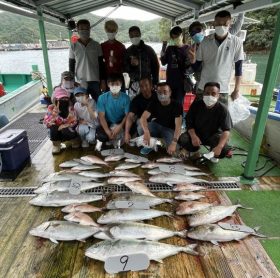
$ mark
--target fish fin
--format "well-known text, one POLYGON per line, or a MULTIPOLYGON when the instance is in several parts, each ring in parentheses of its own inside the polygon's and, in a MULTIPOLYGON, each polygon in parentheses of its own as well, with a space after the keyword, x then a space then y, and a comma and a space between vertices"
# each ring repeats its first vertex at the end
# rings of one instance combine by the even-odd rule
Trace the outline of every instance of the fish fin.
POLYGON ((171 187, 173 187, 173 184, 169 182, 165 183, 171 187))
POLYGON ((240 203, 240 199, 237 199, 236 203, 234 204, 238 206, 238 208, 247 209, 252 210, 253 208, 246 207, 244 206, 240 203))
POLYGON ((260 226, 256 226, 258 227, 254 227, 253 229, 255 232, 260 231, 258 230, 262 227, 260 226))
POLYGON ((86 241, 87 240, 80 238, 82 239, 76 239, 79 241, 85 243, 86 241))
POLYGON ((50 238, 49 238, 53 243, 58 244, 59 243, 56 239, 50 238))
POLYGON ((211 243, 217 246, 219 246, 219 243, 217 241, 211 240, 211 243))
POLYGON ((155 261, 159 263, 163 264, 163 260, 159 260, 153 259, 155 261))
POLYGON ((183 238, 186 238, 187 236, 187 234, 188 230, 186 229, 184 230, 182 230, 175 233, 175 235, 177 235, 183 238))
POLYGON ((188 244, 190 245, 185 245, 187 246, 183 248, 185 248, 184 251, 189 254, 196 255, 200 255, 200 253, 194 250, 198 245, 199 244, 188 244))

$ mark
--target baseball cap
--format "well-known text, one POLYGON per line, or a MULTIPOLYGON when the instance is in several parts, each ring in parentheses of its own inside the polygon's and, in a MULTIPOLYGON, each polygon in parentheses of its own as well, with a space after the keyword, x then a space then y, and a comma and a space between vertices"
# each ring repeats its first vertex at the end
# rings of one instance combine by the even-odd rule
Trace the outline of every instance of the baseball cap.
POLYGON ((62 79, 67 78, 75 79, 74 78, 74 76, 72 72, 68 71, 64 71, 61 75, 61 77, 62 79))
POLYGON ((53 95, 53 97, 58 100, 62 98, 69 98, 69 96, 68 92, 64 89, 60 87, 58 87, 54 90, 53 95))
POLYGON ((75 95, 79 93, 87 94, 87 89, 84 88, 79 86, 79 87, 74 88, 74 95, 75 95))

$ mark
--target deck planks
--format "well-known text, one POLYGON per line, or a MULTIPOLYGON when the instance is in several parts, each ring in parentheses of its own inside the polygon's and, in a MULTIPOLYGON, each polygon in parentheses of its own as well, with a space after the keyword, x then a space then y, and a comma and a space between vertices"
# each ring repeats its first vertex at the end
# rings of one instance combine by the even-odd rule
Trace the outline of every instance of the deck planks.
MULTIPOLYGON (((273 278, 280 277, 279 273, 259 242, 256 238, 250 237, 240 242, 223 243, 216 247, 210 243, 199 243, 198 250, 205 255, 198 257, 183 253, 164 259, 164 263, 151 262, 150 267, 145 271, 124 273, 117 275, 110 275, 106 274, 103 267, 104 263, 87 258, 84 254, 86 249, 99 240, 91 238, 84 242, 62 242, 57 245, 47 240, 34 237, 28 234, 30 229, 50 219, 62 219, 63 215, 59 208, 46 208, 34 207, 28 204, 29 198, 0 198, 0 248, 1 252, 0 261, 0 277, 10 278, 19 277, 75 277, 83 278, 87 277, 100 278, 116 277, 143 278, 150 277, 155 278, 162 277, 219 278, 261 277, 273 278)), ((51 156, 51 142, 47 141, 33 159, 31 167, 25 169, 14 182, 0 182, 0 186, 37 186, 43 177, 58 169, 58 163, 83 155, 85 151, 64 151, 60 156, 51 156)), ((165 216, 144 222, 176 230, 182 230, 188 228, 185 216, 172 219, 165 216)), ((272 177, 265 177, 260 179, 259 190, 279 190, 280 178, 272 177)), ((206 192, 206 198, 211 202, 226 204, 230 203, 225 193, 206 192)), ((161 242, 184 246, 195 242, 177 237, 172 237, 161 242)), ((175 209, 169 204, 157 205, 157 209, 170 211, 175 209)), ((243 223, 237 214, 236 216, 227 220, 236 223, 243 223)), ((172 197, 173 193, 158 193, 162 197, 172 197)), ((90 215, 96 220, 100 213, 94 213, 90 215)), ((98 202, 96 206, 101 206, 103 202, 98 202)))

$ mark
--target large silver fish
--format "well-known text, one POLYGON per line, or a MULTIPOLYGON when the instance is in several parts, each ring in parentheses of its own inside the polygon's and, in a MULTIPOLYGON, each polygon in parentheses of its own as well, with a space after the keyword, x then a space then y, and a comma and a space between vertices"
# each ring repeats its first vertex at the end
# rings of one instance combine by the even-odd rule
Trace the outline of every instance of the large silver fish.
POLYGON ((86 203, 100 200, 102 199, 102 195, 97 195, 82 193, 78 195, 74 195, 67 193, 58 192, 54 192, 49 194, 45 193, 40 194, 35 197, 28 202, 31 204, 37 206, 55 207, 59 207, 68 205, 76 203, 86 203))
POLYGON ((235 240, 238 241, 250 235, 253 235, 261 237, 265 237, 266 236, 257 233, 257 231, 252 229, 252 232, 245 232, 230 230, 224 229, 217 224, 206 224, 196 227, 195 227, 188 231, 187 236, 188 234, 188 237, 193 239, 205 241, 209 241, 216 245, 220 242, 226 242, 235 240))
POLYGON ((124 154, 118 154, 116 155, 111 155, 104 158, 105 162, 114 162, 119 161, 124 158, 125 158, 124 154))
POLYGON ((137 202, 145 204, 148 207, 152 207, 160 204, 167 203, 173 203, 173 200, 171 199, 161 198, 157 197, 147 196, 139 194, 123 194, 119 196, 108 202, 106 206, 107 209, 116 209, 115 203, 119 201, 137 202))
POLYGON ((59 167, 64 168, 71 168, 76 166, 80 164, 79 163, 73 160, 68 160, 70 161, 66 161, 60 164, 59 163, 59 167))
POLYGON ((123 177, 139 177, 140 179, 140 176, 132 172, 125 170, 113 170, 115 171, 111 171, 109 172, 110 176, 123 177))
MULTIPOLYGON (((34 191, 36 194, 45 193, 51 193, 55 191, 62 192, 69 192, 70 184, 71 186, 71 181, 57 181, 57 182, 50 183, 52 182, 46 183, 45 183, 34 191)), ((81 187, 80 188, 81 191, 83 191, 98 187, 103 186, 104 186, 104 183, 96 182, 92 182, 90 181, 88 182, 83 181, 79 183, 81 187)))
POLYGON ((185 246, 179 246, 162 243, 157 242, 153 241, 135 240, 107 240, 96 243, 86 250, 85 255, 89 257, 97 260, 104 261, 109 257, 114 256, 120 256, 124 255, 144 252, 148 256, 150 260, 153 260, 162 263, 162 259, 170 256, 175 255, 180 252, 183 252, 194 255, 198 255, 200 254, 193 249, 197 246, 197 244, 193 244, 185 246))
POLYGON ((66 221, 49 221, 43 223, 37 227, 30 230, 29 232, 31 235, 49 239, 53 242, 58 244, 58 240, 61 241, 70 241, 74 240, 83 241, 87 238, 93 235, 99 231, 99 228, 90 226, 85 226, 74 223, 73 223, 66 221))
POLYGON ((150 190, 143 182, 138 181, 135 181, 131 182, 126 182, 125 185, 126 186, 130 189, 131 189, 131 191, 135 193, 139 193, 143 195, 151 196, 155 197, 155 196, 150 190))
POLYGON ((93 180, 93 178, 85 177, 83 177, 77 174, 81 171, 79 171, 70 173, 70 172, 61 171, 59 172, 55 172, 43 178, 42 182, 48 182, 65 181, 77 180, 80 181, 89 181, 93 180))
POLYGON ((180 203, 176 209, 176 214, 179 215, 189 215, 194 214, 205 209, 211 207, 209 206, 213 206, 213 204, 204 202, 194 201, 190 201, 186 202, 180 203))
POLYGON ((117 170, 125 170, 139 167, 141 165, 139 162, 138 164, 134 163, 123 163, 119 165, 114 169, 117 170))
POLYGON ((82 176, 92 178, 104 178, 109 176, 108 174, 95 171, 82 171, 84 172, 80 172, 79 175, 82 176))
POLYGON ((87 166, 92 165, 94 164, 88 161, 83 160, 79 158, 74 158, 73 161, 78 162, 80 164, 85 165, 89 165, 87 166))
POLYGON ((172 216, 172 213, 169 212, 150 209, 143 210, 137 209, 120 209, 118 210, 111 210, 99 217, 97 221, 100 224, 105 224, 116 223, 124 221, 139 221, 143 220, 150 219, 166 215, 167 216, 172 216))
POLYGON ((201 211, 194 214, 188 217, 188 221, 190 226, 197 226, 201 225, 214 223, 219 221, 233 214, 237 208, 244 208, 242 205, 238 204, 237 205, 225 206, 220 205, 218 206, 213 206, 201 211))
POLYGON ((181 192, 175 196, 176 201, 177 200, 190 201, 198 200, 202 198, 205 198, 205 195, 193 192, 188 193, 184 192, 181 192))
POLYGON ((156 241, 174 236, 178 236, 184 238, 186 237, 187 232, 186 230, 180 231, 174 231, 163 228, 157 226, 140 223, 134 222, 129 222, 125 223, 121 223, 114 226, 109 229, 110 234, 112 235, 114 239, 138 239, 151 240, 156 241))
POLYGON ((118 184, 118 185, 127 183, 128 182, 138 181, 142 179, 139 177, 128 177, 124 176, 126 177, 112 177, 107 180, 107 183, 110 184, 118 184))
POLYGON ((175 163, 182 162, 182 159, 174 157, 162 157, 164 158, 160 158, 156 160, 156 162, 161 163, 175 163))
POLYGON ((207 181, 193 177, 186 176, 181 174, 175 174, 161 173, 163 174, 154 175, 149 178, 150 183, 151 182, 158 183, 166 183, 175 184, 185 182, 189 183, 200 182, 207 182, 207 181))
POLYGON ((81 159, 87 162, 89 162, 93 164, 107 165, 105 166, 109 165, 108 164, 98 157, 96 156, 90 155, 85 156, 81 157, 81 159))

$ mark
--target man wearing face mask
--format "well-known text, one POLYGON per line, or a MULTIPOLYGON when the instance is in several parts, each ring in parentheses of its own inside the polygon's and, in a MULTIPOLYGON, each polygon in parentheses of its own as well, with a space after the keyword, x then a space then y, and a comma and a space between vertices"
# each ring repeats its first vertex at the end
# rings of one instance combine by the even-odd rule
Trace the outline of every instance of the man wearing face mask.
POLYGON ((73 149, 79 147, 79 140, 77 140, 77 134, 75 130, 75 127, 77 123, 77 119, 76 114, 73 107, 70 102, 68 92, 59 87, 55 89, 54 94, 56 95, 54 104, 48 106, 47 112, 44 118, 44 123, 50 131, 50 140, 52 141, 53 145, 52 153, 55 154, 59 153, 61 149, 61 142, 71 140, 72 145, 73 149))
POLYGON ((197 152, 200 148, 201 145, 205 145, 210 146, 211 150, 214 152, 215 158, 223 158, 229 153, 230 149, 227 144, 230 134, 230 130, 232 127, 232 121, 228 110, 226 106, 218 101, 219 97, 220 87, 219 83, 214 82, 210 82, 205 84, 203 99, 198 100, 192 104, 186 118, 187 131, 180 136, 178 143, 180 146, 190 152, 197 152))
MULTIPOLYGON (((171 155, 175 154, 177 147, 177 142, 179 137, 181 133, 182 117, 182 105, 172 99, 171 98, 171 90, 168 84, 163 82, 157 84, 157 99, 149 103, 148 107, 146 109, 142 115, 140 121, 142 128, 144 132, 144 140, 148 146, 151 137, 162 138, 166 147, 167 153, 171 155), (148 122, 148 118, 152 118, 150 122, 148 122)), ((140 152, 143 154, 148 154, 153 150, 150 148, 142 148, 140 152)))
MULTIPOLYGON (((189 34, 192 39, 194 43, 189 47, 188 52, 192 53, 192 55, 196 53, 196 51, 206 35, 204 33, 205 25, 198 21, 194 21, 189 27, 189 34)), ((244 13, 239 13, 234 22, 230 27, 229 32, 231 35, 235 35, 241 30, 244 20, 244 13)), ((195 84, 198 84, 200 80, 201 72, 201 67, 194 72, 194 76, 197 83, 195 84)), ((197 100, 203 96, 203 91, 200 91, 196 85, 196 91, 198 92, 198 96, 197 100)))
POLYGON ((189 58, 187 54, 189 46, 183 43, 183 31, 181 27, 175 25, 170 31, 170 35, 171 41, 170 45, 166 48, 166 44, 164 41, 161 53, 161 57, 160 59, 163 66, 167 64, 166 77, 167 82, 170 86, 172 91, 172 98, 178 102, 183 103, 185 92, 192 90, 192 85, 187 82, 185 76, 187 70, 191 65, 189 58))
POLYGON ((104 60, 105 60, 106 76, 108 76, 114 73, 122 73, 123 71, 123 63, 125 50, 125 46, 115 38, 118 31, 118 27, 117 23, 113 20, 110 20, 105 22, 105 26, 104 26, 106 34, 107 34, 108 40, 101 44, 104 60))
POLYGON ((123 139, 123 133, 126 117, 129 111, 130 100, 126 93, 121 91, 122 81, 123 77, 122 74, 113 74, 108 77, 107 83, 110 90, 99 97, 97 104, 97 109, 100 125, 96 131, 96 138, 99 142, 97 142, 96 149, 100 150, 102 145, 100 142, 106 142, 110 141, 114 146, 118 146, 115 144, 123 139))
POLYGON ((140 79, 144 76, 147 77, 151 77, 154 87, 158 83, 159 77, 159 62, 156 54, 152 47, 145 44, 143 40, 141 40, 141 32, 138 26, 133 26, 129 28, 129 35, 132 45, 127 48, 125 53, 124 64, 124 72, 128 72, 130 79, 130 85, 129 94, 132 98, 140 92, 139 83, 140 79))
POLYGON ((101 46, 98 42, 90 38, 90 22, 84 19, 78 20, 77 27, 79 38, 76 43, 71 43, 69 55, 69 71, 75 74, 78 81, 82 80, 88 83, 87 89, 92 98, 96 101, 100 94, 100 90, 103 91, 106 89, 105 76, 105 70, 102 51, 101 46))
POLYGON ((96 105, 95 101, 88 96, 87 89, 81 87, 77 87, 74 91, 75 99, 76 97, 76 102, 74 106, 74 109, 77 115, 78 119, 78 126, 75 128, 80 137, 82 141, 82 148, 86 148, 89 147, 89 144, 93 144, 95 140, 96 127, 99 125, 97 118, 96 105))
POLYGON ((195 50, 189 53, 195 72, 200 67, 202 68, 201 73, 201 77, 198 86, 198 93, 197 91, 198 98, 202 98, 202 94, 204 85, 212 80, 215 80, 220 83, 221 87, 220 94, 220 101, 227 105, 229 89, 229 85, 233 62, 235 65, 235 86, 234 90, 231 94, 231 98, 234 99, 238 98, 242 74, 242 61, 244 60, 243 45, 241 40, 237 37, 230 34, 229 30, 231 22, 231 14, 227 11, 221 11, 216 14, 214 23, 215 27, 215 34, 212 34, 202 40, 198 48, 197 53, 195 53, 195 50))

